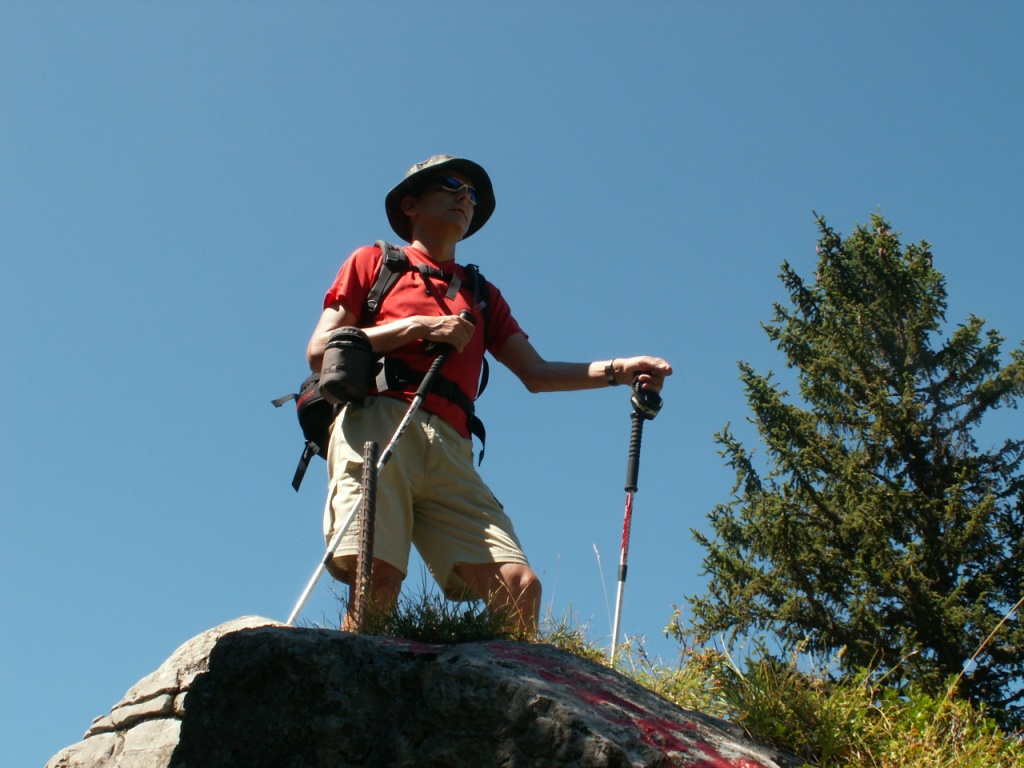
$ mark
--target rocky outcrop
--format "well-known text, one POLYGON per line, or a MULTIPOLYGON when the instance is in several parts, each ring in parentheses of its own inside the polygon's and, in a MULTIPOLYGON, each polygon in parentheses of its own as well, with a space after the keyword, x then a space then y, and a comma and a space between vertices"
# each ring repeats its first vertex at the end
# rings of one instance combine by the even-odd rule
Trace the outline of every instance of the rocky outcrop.
POLYGON ((257 617, 244 617, 221 625, 197 636, 179 647, 158 669, 135 684, 112 709, 109 715, 97 717, 85 734, 84 740, 61 751, 47 763, 47 768, 142 768, 168 766, 178 742, 184 715, 184 700, 196 675, 208 671, 210 653, 218 641, 225 635, 245 629, 263 626, 284 626, 277 622, 257 617))
POLYGON ((699 766, 703 768, 781 768, 799 763, 746 740, 739 730, 722 721, 678 708, 610 669, 549 646, 499 642, 439 646, 325 630, 287 627, 263 618, 249 617, 218 626, 183 645, 156 671, 136 684, 106 717, 97 718, 83 740, 53 756, 46 768, 340 768, 351 766, 438 768, 521 768, 663 766, 699 766))

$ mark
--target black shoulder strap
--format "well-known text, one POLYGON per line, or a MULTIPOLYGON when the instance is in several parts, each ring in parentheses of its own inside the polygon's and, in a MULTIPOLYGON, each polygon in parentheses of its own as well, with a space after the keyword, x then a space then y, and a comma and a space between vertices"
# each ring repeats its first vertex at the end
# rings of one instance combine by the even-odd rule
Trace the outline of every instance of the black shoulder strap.
MULTIPOLYGON (((403 273, 415 269, 410 263, 404 249, 379 239, 375 244, 382 252, 381 267, 364 303, 363 313, 359 323, 363 327, 372 326, 381 303, 403 273)), ((489 330, 490 298, 490 286, 475 264, 466 264, 464 269, 469 279, 473 297, 473 307, 480 306, 483 315, 485 338, 489 330)), ((477 397, 481 395, 486 387, 489 379, 489 365, 485 356, 483 363, 477 397)))
MULTIPOLYGON (((480 306, 484 319, 484 337, 486 341, 489 330, 490 302, 490 290, 489 285, 475 264, 466 264, 464 269, 470 280, 473 297, 473 307, 480 306)), ((489 380, 489 364, 485 355, 482 362, 481 377, 477 393, 477 397, 483 394, 489 380)))
MULTIPOLYGON (((381 303, 403 273, 414 269, 437 276, 443 276, 440 272, 425 266, 415 267, 410 263, 404 249, 382 240, 378 240, 375 244, 382 251, 382 262, 377 277, 364 302, 364 315, 360 322, 362 326, 371 326, 381 303)), ((489 285, 475 264, 466 264, 464 269, 468 276, 473 294, 473 306, 481 306, 486 326, 489 320, 489 306, 490 294, 489 285)))
POLYGON ((381 249, 382 255, 381 267, 376 279, 367 296, 364 306, 364 311, 359 324, 364 327, 372 326, 381 302, 403 273, 411 269, 408 259, 403 249, 380 239, 374 244, 381 249))
POLYGON ((485 325, 489 320, 489 312, 490 292, 489 285, 486 280, 480 272, 478 266, 474 264, 468 264, 463 267, 469 278, 473 295, 473 302, 474 306, 481 306, 484 317, 485 325))

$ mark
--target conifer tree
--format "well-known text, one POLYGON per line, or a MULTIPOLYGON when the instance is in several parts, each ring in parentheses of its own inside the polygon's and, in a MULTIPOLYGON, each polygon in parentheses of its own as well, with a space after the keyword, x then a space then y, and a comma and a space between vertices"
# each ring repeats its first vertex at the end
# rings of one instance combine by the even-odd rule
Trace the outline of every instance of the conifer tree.
POLYGON ((1002 433, 994 446, 978 446, 977 431, 983 419, 999 407, 1015 408, 1024 391, 1024 346, 1002 359, 1002 337, 973 315, 942 338, 947 302, 945 279, 933 266, 929 243, 903 246, 887 221, 877 215, 844 240, 819 217, 818 265, 813 281, 805 281, 785 262, 780 276, 789 295, 789 307, 776 302, 773 322, 762 325, 799 383, 799 398, 791 397, 771 372, 764 376, 742 361, 739 372, 764 454, 746 448, 727 425, 714 439, 737 476, 731 499, 710 512, 712 535, 694 534, 705 550, 706 595, 689 597, 698 637, 775 638, 787 652, 801 647, 821 658, 839 654, 842 671, 874 667, 927 691, 944 694, 952 676, 981 648, 959 690, 1011 724, 1024 721, 1024 629, 1017 606, 1024 595, 1024 440, 1002 433))

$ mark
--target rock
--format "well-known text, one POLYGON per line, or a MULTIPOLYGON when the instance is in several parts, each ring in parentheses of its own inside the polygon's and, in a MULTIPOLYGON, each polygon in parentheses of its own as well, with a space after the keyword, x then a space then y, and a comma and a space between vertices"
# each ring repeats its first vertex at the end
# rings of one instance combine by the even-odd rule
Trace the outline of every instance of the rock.
POLYGON ((710 768, 783 768, 801 763, 746 740, 740 730, 722 721, 676 707, 613 670, 549 646, 501 642, 438 646, 324 630, 286 627, 268 620, 249 617, 215 628, 180 647, 162 667, 132 688, 107 718, 97 719, 84 741, 64 750, 48 762, 48 768, 294 768, 364 766, 435 768, 517 768, 675 766, 710 768))
POLYGON ((224 623, 193 638, 179 647, 158 669, 135 684, 112 709, 110 714, 95 718, 83 741, 62 750, 47 763, 47 768, 143 768, 168 765, 170 756, 177 741, 183 714, 183 700, 195 675, 207 671, 210 651, 224 635, 243 629, 262 626, 285 625, 253 615, 224 623), (153 749, 148 749, 142 742, 146 739, 154 739, 153 749), (159 721, 160 725, 142 725, 151 720, 159 721))
POLYGON ((123 737, 111 732, 89 736, 85 740, 63 750, 53 757, 47 764, 47 768, 90 768, 104 766, 115 766, 116 756, 122 751, 123 737))
POLYGON ((264 626, 285 626, 272 620, 254 616, 247 616, 225 623, 203 633, 180 646, 157 670, 136 683, 113 709, 112 716, 121 708, 134 707, 165 695, 175 696, 188 689, 190 684, 197 674, 207 671, 210 651, 223 636, 243 629, 264 626))

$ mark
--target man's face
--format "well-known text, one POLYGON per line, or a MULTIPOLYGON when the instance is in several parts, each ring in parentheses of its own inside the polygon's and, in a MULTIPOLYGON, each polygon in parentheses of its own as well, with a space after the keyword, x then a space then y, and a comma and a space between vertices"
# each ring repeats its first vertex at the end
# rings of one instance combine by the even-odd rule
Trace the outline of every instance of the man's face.
POLYGON ((454 230, 458 230, 458 240, 464 236, 470 225, 474 212, 474 203, 475 191, 471 192, 472 182, 462 174, 453 172, 427 183, 423 191, 412 200, 412 209, 405 210, 413 219, 414 227, 429 226, 450 227, 454 230))

